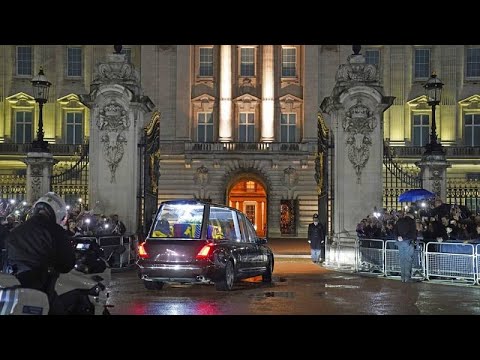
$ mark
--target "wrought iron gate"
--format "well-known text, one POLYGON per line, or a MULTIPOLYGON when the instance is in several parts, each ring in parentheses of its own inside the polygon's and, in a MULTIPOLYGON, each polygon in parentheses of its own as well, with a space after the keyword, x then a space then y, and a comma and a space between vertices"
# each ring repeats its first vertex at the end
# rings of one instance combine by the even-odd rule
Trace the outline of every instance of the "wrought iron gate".
POLYGON ((447 178, 446 202, 450 204, 464 205, 475 214, 480 213, 480 181, 474 179, 456 178, 447 178))
POLYGON ((71 165, 65 170, 59 173, 59 169, 58 165, 54 165, 53 172, 55 175, 50 176, 50 189, 64 198, 67 204, 72 206, 75 204, 79 205, 80 209, 89 209, 88 184, 89 150, 88 142, 81 147, 80 159, 75 164, 71 165))
POLYGON ((139 146, 141 159, 140 163, 141 168, 139 168, 142 194, 140 196, 141 200, 139 204, 140 208, 138 212, 139 214, 139 220, 138 222, 140 230, 146 235, 149 229, 158 205, 158 181, 160 173, 160 168, 159 164, 160 156, 160 113, 155 111, 150 121, 144 128, 143 141, 139 146))
POLYGON ((398 201, 398 196, 405 191, 415 188, 423 188, 423 182, 420 176, 409 174, 398 164, 394 160, 395 153, 393 148, 390 148, 384 140, 384 146, 383 163, 384 167, 383 186, 383 208, 400 210, 401 205, 398 201))
POLYGON ((333 142, 329 135, 329 130, 321 112, 318 112, 317 117, 317 153, 315 161, 315 179, 317 184, 318 204, 318 211, 320 222, 326 225, 327 234, 330 239, 333 231, 333 203, 334 197, 332 176, 328 176, 329 170, 332 175, 333 173, 333 142))

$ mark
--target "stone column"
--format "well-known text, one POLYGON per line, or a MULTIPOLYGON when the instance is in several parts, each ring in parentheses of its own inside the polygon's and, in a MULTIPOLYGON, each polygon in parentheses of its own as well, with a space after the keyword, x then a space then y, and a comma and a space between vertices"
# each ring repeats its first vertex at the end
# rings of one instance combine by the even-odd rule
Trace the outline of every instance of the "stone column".
POLYGON ((374 207, 382 208, 382 197, 383 125, 383 113, 393 102, 393 97, 387 97, 383 95, 383 87, 379 84, 377 69, 374 65, 366 64, 364 56, 359 53, 359 47, 354 46, 354 53, 348 57, 346 64, 340 65, 336 75, 336 83, 331 96, 324 99, 321 105, 321 109, 327 116, 335 144, 334 157, 335 161, 333 178, 334 184, 334 238, 340 235, 356 235, 356 225, 369 213, 373 212, 374 207))
POLYGON ((42 196, 50 191, 50 179, 52 172, 53 165, 57 162, 53 157, 51 153, 47 153, 29 152, 23 161, 27 164, 26 201, 30 204, 32 204, 42 196))
POLYGON ((273 60, 274 49, 274 45, 263 45, 262 91, 262 107, 261 130, 261 142, 270 142, 274 141, 274 58, 273 60))
POLYGON ((441 198, 443 202, 446 202, 447 178, 447 168, 451 167, 451 164, 447 162, 444 153, 431 154, 425 153, 420 161, 415 163, 420 169, 420 175, 423 181, 423 188, 431 192, 436 194, 436 196, 441 198))
POLYGON ((148 116, 154 106, 148 97, 143 96, 138 75, 132 64, 125 62, 125 55, 115 53, 107 56, 106 62, 97 65, 94 79, 89 94, 81 97, 83 103, 91 109, 91 121, 89 143, 89 201, 92 208, 96 206, 104 211, 106 216, 116 213, 125 224, 127 228, 127 233, 134 233, 137 229, 139 206, 137 196, 139 192, 139 158, 138 145, 142 130, 148 116))
POLYGON ((232 141, 232 79, 231 56, 231 45, 221 45, 220 52, 220 109, 219 136, 219 142, 225 142, 232 141))

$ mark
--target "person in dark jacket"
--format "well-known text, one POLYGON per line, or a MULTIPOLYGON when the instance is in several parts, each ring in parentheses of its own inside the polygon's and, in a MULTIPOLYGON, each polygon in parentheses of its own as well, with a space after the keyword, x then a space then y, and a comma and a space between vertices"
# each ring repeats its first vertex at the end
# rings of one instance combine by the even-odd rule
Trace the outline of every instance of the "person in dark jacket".
POLYGON ((53 192, 49 192, 36 201, 33 207, 32 215, 22 224, 13 229, 6 238, 7 260, 8 270, 17 277, 22 287, 37 289, 46 293, 49 299, 50 307, 50 314, 62 313, 61 305, 58 301, 55 289, 55 283, 60 273, 66 273, 73 269, 75 262, 75 256, 74 249, 63 227, 67 218, 66 204, 63 199, 53 192))
POLYGON ((326 236, 325 227, 319 221, 318 214, 313 214, 313 223, 310 223, 308 227, 308 241, 310 244, 312 261, 315 263, 322 263, 325 258, 325 234, 326 236))
POLYGON ((417 239, 416 223, 414 219, 414 211, 411 207, 404 217, 400 218, 397 222, 394 229, 394 234, 397 241, 396 244, 399 251, 399 259, 401 271, 401 282, 411 282, 411 280, 414 252, 414 245, 417 239))

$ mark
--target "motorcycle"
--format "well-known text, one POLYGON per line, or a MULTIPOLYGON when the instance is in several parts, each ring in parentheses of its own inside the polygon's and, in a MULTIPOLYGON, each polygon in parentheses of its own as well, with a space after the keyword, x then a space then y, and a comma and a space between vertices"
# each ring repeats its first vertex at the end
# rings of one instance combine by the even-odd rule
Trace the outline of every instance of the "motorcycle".
MULTIPOLYGON (((59 313, 70 315, 110 315, 108 308, 113 306, 106 303, 110 294, 105 290, 111 279, 111 268, 115 260, 113 256, 122 254, 127 249, 122 245, 118 245, 105 260, 103 249, 99 247, 94 238, 73 239, 75 249, 76 261, 74 269, 67 273, 59 275, 55 285, 57 296, 55 303, 63 310, 59 313)), ((49 313, 50 309, 47 295, 39 290, 22 288, 17 278, 13 275, 5 273, 0 273, 0 314, 26 314, 45 315, 49 313)))
POLYGON ((22 288, 19 281, 14 275, 0 272, 0 315, 47 315, 49 311, 49 302, 46 293, 35 289, 26 288, 22 288))

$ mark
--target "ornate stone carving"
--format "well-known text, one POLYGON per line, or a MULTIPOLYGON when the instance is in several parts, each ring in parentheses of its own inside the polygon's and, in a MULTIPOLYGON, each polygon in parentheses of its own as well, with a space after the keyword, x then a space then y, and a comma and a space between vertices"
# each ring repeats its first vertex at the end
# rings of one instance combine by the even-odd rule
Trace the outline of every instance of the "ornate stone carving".
POLYGON ((174 52, 176 49, 176 45, 157 45, 157 49, 160 51, 165 51, 165 52, 169 51, 174 52))
POLYGON ((434 180, 432 184, 432 189, 436 196, 439 197, 441 196, 441 181, 439 180, 434 180))
POLYGON ((298 182, 298 174, 295 168, 294 168, 290 166, 288 168, 284 169, 284 185, 288 187, 289 188, 294 187, 298 182))
POLYGON ((347 111, 343 120, 343 128, 346 134, 346 145, 348 157, 354 168, 357 176, 357 183, 360 183, 361 173, 369 158, 370 152, 370 146, 372 145, 371 134, 377 125, 375 117, 372 111, 367 106, 363 105, 360 99, 358 99, 357 104, 353 106, 347 111))
POLYGON ((134 66, 128 62, 126 56, 114 53, 108 56, 108 62, 97 64, 94 79, 91 84, 93 89, 100 84, 104 85, 114 83, 123 83, 129 87, 136 94, 135 88, 136 89, 139 82, 138 73, 134 70, 134 66))
POLYGON ((442 196, 441 195, 442 185, 442 175, 441 177, 442 172, 442 168, 437 167, 433 166, 431 170, 432 177, 433 181, 432 184, 432 192, 438 197, 442 196))
POLYGON ((96 122, 97 126, 100 131, 100 139, 103 144, 103 153, 108 164, 111 174, 111 183, 116 183, 115 174, 119 163, 123 157, 124 151, 124 145, 127 141, 123 131, 127 130, 130 126, 130 121, 124 108, 113 99, 111 99, 109 103, 102 108, 96 122))
POLYGON ((195 175, 195 183, 201 186, 203 186, 207 184, 209 180, 209 175, 208 170, 203 164, 201 167, 197 168, 195 175))
POLYGON ((240 86, 240 90, 242 94, 251 93, 253 93, 252 92, 254 88, 254 84, 252 83, 252 79, 248 78, 244 78, 241 85, 240 86))
POLYGON ((97 120, 97 125, 100 130, 108 130, 106 131, 115 130, 124 130, 129 128, 130 124, 127 114, 122 105, 118 104, 114 99, 111 99, 109 103, 100 111, 100 114, 97 120))
POLYGON ((347 59, 348 63, 340 65, 337 71, 335 80, 338 82, 378 82, 378 72, 376 66, 371 64, 367 64, 363 55, 357 54, 352 54, 347 59))
POLYGON ((44 194, 41 193, 41 189, 42 179, 41 177, 32 177, 31 185, 32 195, 32 199, 39 199, 40 197, 44 195, 44 194))
POLYGON ((34 177, 42 177, 42 166, 38 165, 33 165, 32 163, 31 170, 31 176, 34 177))

